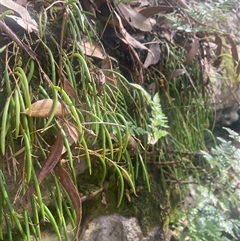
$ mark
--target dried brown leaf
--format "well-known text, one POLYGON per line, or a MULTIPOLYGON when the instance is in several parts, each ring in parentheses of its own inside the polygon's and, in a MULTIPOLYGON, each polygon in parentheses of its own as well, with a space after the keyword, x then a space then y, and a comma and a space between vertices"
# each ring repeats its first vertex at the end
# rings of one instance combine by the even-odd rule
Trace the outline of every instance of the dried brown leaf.
POLYGON ((7 9, 13 10, 14 12, 21 16, 21 20, 19 17, 15 18, 14 19, 13 15, 8 15, 23 27, 23 28, 29 32, 35 31, 38 32, 38 26, 35 20, 31 18, 31 17, 27 9, 22 6, 11 0, 1 0, 0 3, 0 14, 6 10, 7 9))
POLYGON ((63 139, 60 131, 52 147, 51 146, 51 150, 38 176, 38 180, 39 184, 43 181, 46 176, 52 171, 60 159, 63 147, 63 139))
POLYGON ((186 66, 191 63, 191 62, 194 58, 198 52, 199 48, 199 42, 198 38, 197 39, 195 36, 194 41, 191 45, 191 48, 186 58, 184 65, 186 66))
POLYGON ((105 59, 104 51, 103 50, 100 46, 95 43, 92 42, 92 43, 85 41, 81 43, 78 43, 78 45, 81 49, 84 54, 88 56, 95 57, 101 59, 105 59))
POLYGON ((105 75, 101 69, 99 68, 94 68, 93 72, 92 73, 93 78, 95 82, 98 93, 100 94, 106 83, 106 80, 105 75))
POLYGON ((16 0, 16 3, 23 6, 27 5, 28 0, 16 0))
POLYGON ((172 80, 170 79, 177 77, 186 73, 186 70, 184 69, 178 69, 174 70, 170 75, 169 73, 168 80, 172 80))
POLYGON ((134 9, 139 8, 143 8, 149 6, 149 1, 147 0, 140 0, 142 1, 136 0, 138 1, 130 1, 128 2, 130 6, 134 8, 134 9))
MULTIPOLYGON (((118 24, 118 19, 116 17, 112 16, 111 17, 111 18, 100 15, 98 17, 101 21, 105 22, 108 26, 113 26, 114 28, 119 27, 120 27, 119 22, 118 24)), ((124 27, 128 27, 130 26, 128 22, 124 19, 121 19, 122 23, 122 24, 124 27)))
POLYGON ((235 68, 239 60, 238 57, 238 52, 237 47, 235 42, 231 37, 229 34, 226 34, 225 36, 230 44, 231 46, 232 58, 233 56, 234 62, 234 63, 235 68))
POLYGON ((77 219, 76 222, 76 231, 74 240, 77 238, 80 230, 80 226, 82 217, 82 205, 80 196, 68 172, 59 164, 55 169, 56 172, 60 182, 64 188, 67 192, 72 202, 73 206, 74 207, 77 219))
POLYGON ((153 26, 155 23, 154 21, 148 18, 146 18, 140 13, 139 13, 133 9, 129 6, 124 4, 125 3, 120 2, 117 6, 118 11, 125 20, 133 27, 142 31, 151 31, 153 26))
POLYGON ((222 40, 216 33, 215 36, 215 42, 217 46, 216 54, 217 58, 214 62, 213 65, 214 67, 218 67, 220 64, 222 59, 221 55, 222 47, 222 40))
POLYGON ((73 124, 69 122, 66 122, 67 134, 66 132, 67 138, 68 140, 70 145, 74 143, 78 143, 76 142, 78 141, 80 136, 80 132, 78 128, 73 124))
POLYGON ((119 31, 118 30, 117 32, 115 27, 115 32, 118 37, 122 42, 122 45, 123 47, 125 44, 126 52, 127 50, 132 60, 134 72, 135 74, 135 82, 139 83, 143 83, 143 65, 137 53, 133 47, 148 50, 146 51, 151 51, 139 42, 129 35, 123 26, 120 16, 117 14, 115 10, 112 10, 117 18, 115 20, 119 22, 117 24, 119 31))
POLYGON ((70 96, 79 104, 81 104, 81 102, 76 91, 73 86, 72 86, 68 80, 63 73, 62 75, 61 73, 61 80, 63 87, 64 91, 70 96))
MULTIPOLYGON (((108 54, 105 59, 102 62, 101 68, 104 69, 108 69, 113 70, 111 58, 110 58, 108 54)), ((113 73, 107 72, 105 72, 106 81, 108 84, 108 82, 116 86, 117 85, 116 81, 116 77, 113 73)))
MULTIPOLYGON (((28 108, 21 113, 24 114, 34 117, 48 117, 51 115, 52 109, 54 102, 52 99, 44 99, 36 102, 31 105, 31 110, 28 108)), ((66 107, 68 106, 64 106, 59 102, 58 101, 55 115, 57 117, 61 117, 65 115, 70 113, 70 110, 66 107)))
POLYGON ((136 48, 147 50, 149 51, 149 49, 142 44, 131 36, 126 30, 123 26, 122 23, 120 16, 115 12, 115 14, 117 18, 119 25, 119 29, 122 35, 122 37, 120 37, 123 42, 128 45, 130 44, 132 46, 136 48))
POLYGON ((240 73, 240 61, 238 63, 237 70, 236 71, 238 76, 240 73))
POLYGON ((159 13, 162 12, 164 13, 169 12, 167 13, 174 11, 174 7, 168 6, 151 6, 146 8, 145 8, 139 11, 139 13, 140 13, 146 18, 148 18, 154 16, 154 15, 159 13))
MULTIPOLYGON (((41 183, 44 179, 54 168, 59 161, 62 153, 63 147, 63 141, 62 136, 60 131, 55 141, 45 162, 37 178, 39 185, 41 184, 41 183)), ((29 198, 34 194, 35 190, 34 186, 32 184, 30 187, 21 199, 21 205, 26 209, 28 204, 29 198)))
POLYGON ((92 1, 88 0, 82 0, 82 5, 83 9, 93 14, 93 15, 96 19, 96 12, 92 1))
MULTIPOLYGON (((62 121, 58 122, 60 126, 61 126, 65 133, 67 141, 69 145, 71 150, 72 150, 76 147, 76 143, 78 142, 80 136, 80 132, 78 128, 73 124, 71 122, 64 120, 60 120, 62 121)), ((62 150, 62 158, 66 158, 68 154, 66 147, 64 146, 62 150)))
POLYGON ((149 49, 142 44, 131 36, 125 29, 121 29, 121 31, 128 45, 129 44, 131 45, 135 48, 148 50, 149 52, 149 49))
POLYGON ((159 43, 154 43, 150 45, 150 51, 152 52, 148 52, 147 58, 146 59, 144 63, 144 67, 147 68, 151 65, 155 64, 159 61, 160 57, 161 49, 160 51, 159 43))

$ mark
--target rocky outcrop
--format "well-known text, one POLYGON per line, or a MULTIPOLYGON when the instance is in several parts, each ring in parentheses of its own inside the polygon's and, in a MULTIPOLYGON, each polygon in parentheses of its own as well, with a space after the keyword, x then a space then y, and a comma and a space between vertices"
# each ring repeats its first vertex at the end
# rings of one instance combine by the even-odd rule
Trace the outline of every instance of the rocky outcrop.
MULTIPOLYGON (((214 119, 216 124, 222 126, 231 126, 234 122, 239 121, 239 113, 238 113, 240 106, 240 77, 236 74, 236 70, 237 66, 234 67, 233 61, 234 61, 231 57, 232 47, 228 41, 223 40, 223 44, 226 44, 225 49, 222 57, 222 64, 217 69, 210 65, 208 75, 210 80, 211 86, 211 91, 212 101, 211 105, 215 115, 214 119)), ((240 2, 235 2, 233 7, 232 5, 232 14, 228 14, 219 18, 218 21, 214 22, 213 24, 217 25, 219 29, 228 34, 234 41, 236 45, 236 51, 235 55, 239 55, 240 51, 240 2)))
POLYGON ((96 218, 88 224, 85 230, 83 230, 82 236, 80 240, 85 241, 93 241, 91 240, 100 241, 120 241, 118 240, 125 241, 159 241, 164 240, 164 238, 160 228, 155 228, 151 230, 146 236, 144 236, 140 226, 136 217, 127 218, 116 214, 108 216, 101 216, 96 218))
MULTIPOLYGON (((79 241, 107 241, 105 240, 112 241, 166 241, 166 238, 165 238, 161 228, 157 227, 152 229, 145 235, 144 235, 142 230, 136 217, 125 217, 118 214, 111 214, 113 215, 100 216, 96 218, 91 221, 86 220, 84 223, 79 236, 77 239, 79 241)), ((55 234, 55 233, 49 230, 42 231, 41 241, 58 241, 58 239, 55 234)), ((74 232, 69 224, 68 227, 69 238, 74 238, 74 232)), ((62 238, 64 239, 64 235, 62 238)))

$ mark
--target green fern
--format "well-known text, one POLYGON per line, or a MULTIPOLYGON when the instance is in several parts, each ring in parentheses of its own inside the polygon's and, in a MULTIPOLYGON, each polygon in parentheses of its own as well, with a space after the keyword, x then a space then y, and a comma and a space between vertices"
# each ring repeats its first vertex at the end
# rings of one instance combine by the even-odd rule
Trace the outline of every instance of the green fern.
MULTIPOLYGON (((227 141, 218 137, 220 144, 212 149, 210 153, 202 151, 203 156, 206 161, 203 172, 206 178, 203 179, 199 185, 193 184, 189 186, 190 196, 194 203, 193 207, 189 208, 186 213, 182 213, 182 217, 188 218, 188 225, 180 235, 180 240, 184 240, 188 235, 189 240, 200 241, 220 241, 239 240, 240 224, 239 213, 237 214, 240 201, 240 191, 238 187, 240 170, 240 149, 233 145, 233 142, 240 141, 239 134, 229 129, 225 128, 234 140, 232 141, 227 141)), ((194 181, 190 177, 189 181, 194 181)))

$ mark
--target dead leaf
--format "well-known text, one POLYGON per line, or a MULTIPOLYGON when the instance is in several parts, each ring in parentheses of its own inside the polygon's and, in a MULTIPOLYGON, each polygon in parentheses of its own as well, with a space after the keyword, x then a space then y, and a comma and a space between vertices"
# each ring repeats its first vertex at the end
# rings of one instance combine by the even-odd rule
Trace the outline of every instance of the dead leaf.
MULTIPOLYGON (((51 114, 54 102, 54 100, 50 99, 44 99, 36 102, 31 105, 31 109, 30 111, 28 107, 24 112, 21 113, 24 114, 34 117, 49 117, 51 114)), ((62 117, 70 113, 70 110, 66 107, 68 106, 64 106, 59 102, 58 101, 55 115, 57 117, 62 117)))
MULTIPOLYGON (((44 179, 54 168, 59 161, 62 153, 63 147, 63 139, 60 131, 57 137, 45 162, 37 178, 39 185, 41 184, 41 183, 44 179)), ((31 185, 30 187, 21 199, 21 205, 26 209, 28 205, 29 198, 34 194, 35 190, 34 185, 31 185)))
POLYGON ((138 7, 139 8, 143 8, 149 6, 149 1, 147 0, 136 0, 134 1, 130 1, 128 2, 130 6, 134 8, 138 7))
POLYGON ((21 16, 22 22, 19 17, 17 19, 12 16, 13 15, 8 15, 8 17, 10 17, 14 19, 17 23, 21 22, 21 25, 23 28, 29 32, 36 31, 34 32, 38 32, 38 26, 37 22, 33 19, 31 17, 27 9, 11 0, 1 0, 0 3, 0 14, 9 9, 14 11, 15 15, 17 14, 21 16))
POLYGON ((116 22, 118 21, 117 26, 116 24, 117 27, 114 26, 115 32, 118 38, 121 40, 122 48, 123 49, 124 44, 125 46, 125 48, 128 52, 132 60, 133 65, 133 69, 135 74, 136 83, 138 83, 142 84, 143 82, 143 65, 138 55, 133 47, 148 50, 146 51, 151 51, 127 33, 126 29, 123 27, 122 22, 120 17, 116 12, 115 10, 112 10, 116 17, 116 22), (115 30, 118 28, 119 31, 115 30))
POLYGON ((214 67, 218 67, 220 64, 222 59, 221 55, 222 47, 222 40, 216 33, 215 36, 215 42, 217 46, 216 54, 217 58, 214 62, 213 65, 214 67))
POLYGON ((142 44, 131 36, 125 29, 121 29, 121 31, 124 37, 127 42, 127 44, 129 44, 133 46, 134 48, 143 49, 144 49, 148 51, 150 50, 142 44))
POLYGON ((226 34, 225 36, 230 44, 231 46, 231 48, 232 56, 234 60, 234 66, 235 68, 238 63, 238 59, 239 61, 238 56, 238 52, 237 47, 235 42, 231 37, 229 34, 226 34))
POLYGON ((93 72, 92 73, 93 78, 96 84, 96 89, 97 87, 98 94, 101 94, 103 88, 104 88, 106 81, 105 75, 101 69, 99 68, 94 68, 93 72))
POLYGON ((150 83, 147 87, 147 90, 150 95, 153 96, 154 96, 157 90, 157 87, 156 82, 154 82, 150 83))
POLYGON ((67 128, 64 128, 68 142, 70 146, 73 144, 78 142, 80 136, 80 132, 78 128, 73 124, 67 121, 64 121, 65 125, 63 126, 67 128))
MULTIPOLYGON (((114 28, 119 27, 119 24, 117 18, 113 16, 109 17, 110 16, 104 16, 99 14, 98 17, 99 19, 109 26, 113 26, 114 28)), ((122 24, 124 27, 128 27, 130 26, 128 22, 124 19, 122 17, 121 22, 122 20, 122 24)))
POLYGON ((149 18, 145 18, 141 13, 139 13, 127 5, 123 4, 125 3, 120 2, 117 6, 118 11, 122 17, 123 18, 133 27, 142 31, 146 31, 147 32, 151 31, 156 22, 155 20, 149 18))
POLYGON ((160 51, 159 43, 154 43, 150 45, 150 51, 152 52, 148 52, 147 58, 146 59, 144 63, 144 67, 147 68, 151 65, 155 64, 159 61, 160 57, 161 49, 160 51))
POLYGON ((136 48, 147 50, 149 51, 149 49, 142 44, 131 36, 126 30, 123 26, 122 23, 120 16, 115 12, 115 14, 117 18, 119 25, 119 29, 122 35, 121 40, 128 45, 130 44, 132 46, 136 48))
POLYGON ((154 16, 154 15, 159 13, 161 12, 165 13, 168 12, 166 13, 172 12, 176 9, 175 8, 170 6, 150 6, 152 7, 148 7, 141 10, 138 12, 140 13, 146 18, 148 18, 154 16))
POLYGON ((6 18, 10 18, 11 19, 24 29, 28 31, 29 32, 38 32, 38 30, 34 25, 26 24, 23 19, 17 16, 11 15, 7 15, 6 18))
POLYGON ((130 151, 132 153, 136 153, 136 151, 138 148, 139 144, 134 137, 135 136, 129 135, 128 140, 127 148, 129 152, 130 151))
MULTIPOLYGON (((101 69, 106 69, 113 70, 111 58, 110 58, 108 54, 105 59, 102 62, 101 69)), ((108 84, 108 82, 116 86, 117 85, 116 81, 116 77, 113 73, 109 72, 105 72, 106 81, 108 84)))
POLYGON ((180 8, 185 8, 183 9, 191 10, 191 8, 186 4, 185 0, 179 0, 175 2, 175 5, 180 8))
MULTIPOLYGON (((66 120, 59 120, 58 123, 64 131, 66 136, 66 138, 71 150, 72 150, 76 147, 76 143, 78 142, 80 136, 80 132, 78 128, 73 124, 70 122, 66 120)), ((62 150, 62 158, 64 158, 68 155, 66 147, 64 146, 62 150)))
POLYGON ((95 5, 92 1, 88 0, 82 0, 82 5, 83 9, 87 11, 88 12, 93 14, 94 18, 96 18, 96 7, 93 5, 95 5))
POLYGON ((194 58, 198 52, 199 46, 199 41, 195 36, 194 41, 191 45, 191 48, 188 54, 184 63, 185 67, 186 66, 191 63, 191 62, 194 58))
POLYGON ((81 102, 76 91, 72 85, 70 83, 66 77, 63 73, 60 74, 61 78, 61 82, 63 86, 64 91, 70 96, 79 104, 81 104, 81 102))
POLYGON ((186 70, 184 69, 177 69, 175 70, 167 76, 167 79, 170 80, 173 78, 180 76, 186 73, 186 70))
POLYGON ((79 43, 78 44, 78 45, 84 54, 88 56, 95 57, 101 59, 105 59, 104 51, 103 50, 100 46, 93 42, 83 41, 85 42, 79 43))
POLYGON ((238 76, 240 73, 240 60, 238 63, 236 74, 237 73, 238 76))
POLYGON ((63 147, 63 140, 62 136, 60 131, 52 147, 51 146, 51 150, 42 168, 42 169, 39 174, 37 179, 38 179, 39 184, 43 181, 46 176, 52 171, 60 159, 63 147))
POLYGON ((106 208, 108 207, 108 205, 105 192, 102 192, 102 196, 101 201, 102 205, 106 208))
POLYGON ((28 0, 16 0, 16 3, 23 6, 27 5, 28 0))
POLYGON ((125 190, 125 195, 129 203, 131 203, 132 202, 130 194, 131 194, 131 191, 128 189, 125 190))
POLYGON ((76 229, 74 241, 77 238, 80 230, 80 226, 82 217, 82 205, 80 196, 68 172, 59 164, 55 169, 56 172, 59 180, 62 185, 67 192, 72 202, 73 206, 74 207, 77 219, 76 222, 76 229))

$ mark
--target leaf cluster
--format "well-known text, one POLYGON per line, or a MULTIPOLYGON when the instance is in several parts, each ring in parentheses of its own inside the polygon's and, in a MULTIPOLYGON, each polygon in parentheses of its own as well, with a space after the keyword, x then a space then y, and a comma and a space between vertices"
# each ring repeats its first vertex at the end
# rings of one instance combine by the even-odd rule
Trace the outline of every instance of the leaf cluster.
MULTIPOLYGON (((240 195, 239 186, 239 174, 240 170, 239 159, 239 153, 238 144, 220 139, 220 144, 212 149, 210 153, 206 152, 202 152, 203 156, 206 161, 202 176, 198 184, 193 184, 189 186, 190 195, 185 200, 185 212, 180 215, 182 220, 187 220, 187 225, 183 226, 183 230, 179 234, 180 240, 185 240, 186 236, 193 240, 238 240, 240 227, 239 210, 240 195)), ((240 135, 229 129, 226 129, 235 141, 239 138, 240 135)))
MULTIPOLYGON (((213 43, 217 46, 215 67, 220 66, 224 38, 230 43, 235 73, 239 72, 239 62, 236 46, 231 36, 198 21, 185 5, 179 9, 179 3, 143 8, 138 12, 131 1, 128 5, 121 1, 78 1, 46 1, 40 12, 36 6, 42 2, 32 6, 38 14, 38 27, 35 33, 27 33, 27 27, 17 36, 5 22, 1 21, 2 28, 8 36, 8 41, 1 46, 1 57, 4 82, 3 91, 6 96, 1 114, 1 133, 2 173, 0 181, 0 224, 0 238, 4 239, 3 230, 7 229, 9 240, 13 240, 12 229, 16 228, 24 240, 31 240, 31 233, 37 240, 41 240, 41 227, 39 223, 49 220, 59 240, 70 240, 66 225, 68 219, 76 230, 76 238, 81 218, 81 199, 78 190, 77 174, 76 168, 80 162, 85 162, 90 176, 94 167, 100 168, 99 185, 103 187, 107 175, 118 175, 118 198, 117 207, 121 204, 126 187, 136 196, 136 183, 140 173, 149 191, 151 190, 149 173, 147 168, 148 162, 152 162, 160 167, 161 184, 166 188, 169 183, 182 183, 190 174, 199 179, 199 173, 192 161, 195 153, 204 146, 204 135, 208 127, 209 108, 204 87, 208 83, 203 73, 208 67, 200 62, 205 58, 205 52, 209 53, 208 44, 213 43), (7 174, 3 167, 11 159, 17 166, 14 172, 19 191, 10 195, 7 174), (57 218, 49 209, 43 195, 45 187, 51 196, 50 201, 57 208, 57 218), (24 207, 27 202, 31 206, 32 214, 25 209, 20 215, 16 211, 16 200, 21 200, 24 207), (144 37, 142 41, 137 39, 138 35, 134 35, 135 29, 140 37, 149 35, 150 42, 144 37), (108 54, 109 52, 121 52, 119 59, 108 54), (113 35, 114 47, 111 43, 109 32, 113 35), (191 19, 187 27, 183 23, 186 19, 191 19), (148 157, 148 149, 154 146, 153 151, 148 157), (135 140, 135 144, 130 147, 129 140, 135 140), (99 30, 94 27, 104 25, 99 30), (131 68, 124 62, 131 63, 131 68)), ((215 162, 209 161, 214 167, 216 178, 220 175, 215 162)), ((9 13, 2 13, 1 19, 5 18, 9 13)), ((30 22, 35 23, 30 16, 30 22)), ((4 1, 5 5, 11 1, 4 1)))
MULTIPOLYGON (((68 219, 75 230, 75 238, 77 238, 80 225, 82 208, 80 195, 78 189, 76 166, 81 162, 85 162, 90 176, 92 173, 93 163, 97 163, 102 171, 99 177, 99 185, 103 187, 106 175, 118 175, 118 201, 115 206, 121 205, 125 188, 129 187, 136 196, 135 184, 139 169, 134 169, 128 146, 130 137, 135 135, 128 125, 129 121, 139 130, 147 134, 145 138, 157 128, 159 132, 166 127, 166 120, 163 113, 155 110, 160 105, 159 100, 155 103, 145 93, 142 87, 137 85, 131 85, 120 73, 113 69, 111 58, 104 57, 104 67, 100 68, 94 63, 93 59, 87 57, 82 39, 82 35, 90 36, 90 23, 75 1, 65 3, 55 2, 39 14, 38 33, 34 38, 32 45, 24 43, 25 33, 17 37, 9 31, 9 36, 14 41, 2 46, 3 53, 0 58, 3 63, 4 83, 3 90, 6 96, 5 103, 1 112, 1 149, 2 167, 0 185, 1 204, 0 209, 0 239, 4 239, 4 233, 8 233, 8 239, 13 241, 12 230, 16 229, 24 240, 30 240, 33 234, 36 240, 41 240, 41 222, 49 221, 59 240, 70 240, 66 225, 68 219), (51 33, 51 21, 47 18, 58 16, 54 9, 55 4, 64 14, 58 29, 60 33, 51 33), (10 159, 16 164, 13 173, 15 180, 10 179, 4 169, 10 159), (57 213, 56 217, 49 209, 49 203, 46 203, 43 191, 45 187, 50 195, 50 203, 56 207, 57 213), (140 117, 132 116, 129 112, 129 99, 137 113, 141 113, 140 117), (10 186, 16 184, 15 193, 9 193, 10 186), (149 112, 140 112, 145 105, 149 108, 149 112), (15 210, 20 203, 25 210, 15 210), (119 89, 117 82, 124 88, 124 94, 119 89), (26 52, 19 51, 23 45, 26 52), (35 48, 32 56, 31 48, 35 48), (150 124, 154 122, 154 130, 150 124), (156 118, 163 121, 155 122, 156 118)), ((142 155, 142 147, 137 146, 135 152, 139 159, 139 164, 149 191, 150 187, 146 165, 142 155)), ((167 133, 162 130, 162 134, 159 138, 167 133)))

